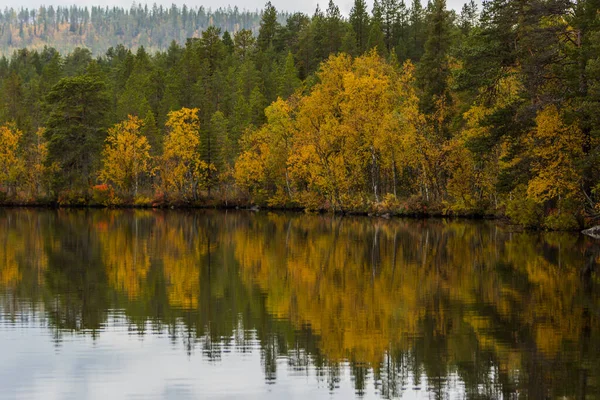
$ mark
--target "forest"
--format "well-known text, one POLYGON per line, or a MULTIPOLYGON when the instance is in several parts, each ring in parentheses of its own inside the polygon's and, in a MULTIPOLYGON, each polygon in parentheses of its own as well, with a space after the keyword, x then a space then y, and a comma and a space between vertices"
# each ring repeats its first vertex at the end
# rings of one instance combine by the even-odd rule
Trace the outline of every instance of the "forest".
MULTIPOLYGON (((78 47, 86 47, 95 55, 103 54, 111 47, 121 44, 134 50, 142 46, 148 51, 152 52, 167 49, 172 40, 182 43, 188 38, 200 36, 202 31, 213 25, 225 31, 234 32, 245 28, 257 33, 262 15, 257 11, 238 10, 238 7, 212 10, 201 7, 194 8, 184 5, 180 8, 174 4, 167 8, 155 3, 151 8, 143 4, 133 5, 129 10, 121 7, 104 8, 97 6, 89 7, 41 6, 36 9, 21 8, 17 10, 13 8, 0 10, 0 54, 10 55, 13 51, 23 48, 43 50, 44 46, 50 46, 62 53, 70 53, 78 47)), ((284 24, 289 15, 281 12, 276 19, 284 24)))
MULTIPOLYGON (((200 32, 199 9, 191 28, 160 34, 172 40, 164 51, 155 42, 116 44, 98 56, 92 45, 62 52, 53 47, 22 48, 0 59, 0 201, 6 204, 181 206, 252 206, 385 215, 437 215, 506 217, 525 227, 570 231, 600 220, 600 0, 489 0, 480 7, 472 0, 458 12, 447 9, 445 0, 406 3, 396 0, 376 1, 370 10, 364 0, 357 0, 346 18, 333 1, 310 16, 298 12, 284 16, 269 3, 259 14, 258 29, 212 23, 200 32), (178 44, 181 35, 191 36, 178 44)), ((168 18, 151 11, 144 11, 145 30, 168 18)), ((236 19, 236 11, 226 11, 221 21, 236 19)), ((182 24, 184 12, 171 13, 182 24)), ((31 31, 31 15, 22 25, 31 31)))

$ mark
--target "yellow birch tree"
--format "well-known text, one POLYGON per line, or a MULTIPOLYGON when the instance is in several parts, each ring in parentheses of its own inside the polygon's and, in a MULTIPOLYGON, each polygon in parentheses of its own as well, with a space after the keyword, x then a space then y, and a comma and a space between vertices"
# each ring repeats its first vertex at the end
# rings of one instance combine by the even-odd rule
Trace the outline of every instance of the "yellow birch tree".
POLYGON ((11 123, 0 126, 0 187, 4 187, 9 197, 16 195, 17 185, 23 169, 23 164, 22 159, 19 154, 19 149, 20 141, 23 135, 22 131, 18 129, 14 123, 11 123))
POLYGON ((294 122, 291 117, 292 108, 289 103, 280 98, 264 110, 268 121, 264 126, 253 132, 247 132, 242 141, 242 147, 243 151, 236 163, 234 176, 238 185, 254 195, 261 197, 268 196, 269 205, 277 206, 284 205, 293 199, 292 189, 288 163, 295 130, 294 122))
POLYGON ((56 165, 46 166, 46 161, 48 153, 48 145, 46 139, 44 138, 45 128, 38 128, 34 135, 33 140, 27 148, 25 159, 26 166, 25 171, 25 184, 28 198, 35 200, 43 193, 44 186, 47 186, 48 173, 58 167, 56 165))
POLYGON ((143 175, 150 172, 150 146, 146 137, 141 134, 141 129, 143 125, 143 121, 137 117, 129 115, 127 120, 117 124, 109 129, 105 147, 103 153, 103 168, 100 174, 100 179, 105 182, 113 184, 122 192, 129 196, 136 197, 138 193, 140 180, 143 175))
POLYGON ((168 132, 164 142, 164 150, 159 168, 161 180, 159 184, 163 194, 167 197, 173 196, 179 200, 189 201, 198 199, 199 191, 207 185, 208 179, 209 165, 201 159, 198 109, 181 108, 181 110, 169 112, 166 125, 168 132))

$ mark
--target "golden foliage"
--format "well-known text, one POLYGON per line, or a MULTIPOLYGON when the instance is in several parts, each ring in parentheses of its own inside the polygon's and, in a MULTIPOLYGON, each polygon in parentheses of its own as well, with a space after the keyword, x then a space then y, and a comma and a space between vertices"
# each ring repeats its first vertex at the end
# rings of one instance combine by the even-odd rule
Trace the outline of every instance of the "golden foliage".
POLYGON ((535 176, 530 180, 528 187, 528 196, 539 202, 560 198, 571 198, 577 196, 580 187, 581 177, 576 165, 577 161, 582 155, 583 135, 576 124, 567 124, 563 122, 563 118, 556 106, 550 105, 539 112, 536 118, 536 126, 529 141, 531 154, 535 157, 532 168, 535 176))
POLYGON ((200 152, 199 120, 197 108, 182 108, 181 110, 169 112, 166 125, 169 130, 164 142, 164 152, 161 158, 159 168, 160 181, 159 188, 166 196, 172 196, 176 199, 183 200, 197 200, 200 190, 206 186, 208 178, 209 165, 201 159, 200 152))
POLYGON ((34 135, 33 139, 26 151, 24 177, 24 184, 28 198, 35 199, 39 197, 48 186, 48 173, 58 170, 56 165, 46 166, 46 161, 48 154, 48 144, 44 137, 45 132, 45 128, 38 128, 34 135))
POLYGON ((291 117, 292 108, 287 102, 278 99, 264 111, 267 118, 267 124, 258 130, 247 132, 242 139, 243 152, 238 159, 235 166, 234 176, 238 185, 243 189, 256 196, 260 196, 260 186, 277 187, 283 195, 270 205, 284 205, 292 199, 290 184, 289 168, 287 162, 290 153, 294 131, 294 126, 291 117))
POLYGON ((15 187, 18 182, 23 171, 23 162, 19 152, 19 145, 23 132, 17 128, 15 124, 11 123, 0 126, 0 186, 5 186, 11 195, 11 188, 14 192, 15 187))
POLYGON ((236 165, 236 181, 259 201, 265 197, 270 204, 280 203, 285 199, 295 201, 308 208, 330 207, 337 210, 358 199, 372 197, 377 201, 389 190, 395 191, 400 168, 424 164, 417 160, 423 152, 421 139, 424 120, 418 109, 418 101, 413 86, 414 67, 408 62, 399 72, 373 52, 355 59, 346 55, 332 56, 322 67, 318 75, 319 81, 308 95, 285 102, 280 99, 266 110, 267 123, 256 131, 247 133, 242 142, 243 151, 236 165))
POLYGON ((150 146, 146 137, 141 134, 141 129, 143 125, 143 121, 137 117, 129 115, 127 120, 117 124, 108 130, 108 135, 103 153, 103 168, 100 174, 100 179, 105 182, 113 184, 122 192, 129 196, 137 196, 139 188, 139 181, 144 174, 150 173, 150 146))

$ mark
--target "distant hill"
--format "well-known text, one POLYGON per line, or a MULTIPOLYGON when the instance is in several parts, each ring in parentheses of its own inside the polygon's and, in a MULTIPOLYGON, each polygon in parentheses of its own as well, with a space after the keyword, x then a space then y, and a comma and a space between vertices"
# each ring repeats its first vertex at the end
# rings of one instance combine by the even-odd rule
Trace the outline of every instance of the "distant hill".
MULTIPOLYGON (((95 55, 104 54, 108 48, 121 44, 134 49, 143 46, 149 51, 165 50, 173 40, 181 44, 188 38, 200 36, 201 32, 210 26, 216 26, 223 31, 236 32, 242 29, 249 29, 256 33, 260 24, 262 11, 241 11, 237 7, 213 10, 202 7, 193 8, 172 6, 168 8, 156 5, 151 7, 139 5, 127 9, 119 7, 108 8, 96 7, 63 7, 43 6, 37 9, 24 8, 17 10, 10 8, 0 11, 0 55, 11 55, 13 51, 22 48, 41 49, 45 46, 54 47, 62 53, 68 53, 78 47, 86 47, 95 55)), ((278 13, 278 22, 286 22, 288 14, 278 13)))

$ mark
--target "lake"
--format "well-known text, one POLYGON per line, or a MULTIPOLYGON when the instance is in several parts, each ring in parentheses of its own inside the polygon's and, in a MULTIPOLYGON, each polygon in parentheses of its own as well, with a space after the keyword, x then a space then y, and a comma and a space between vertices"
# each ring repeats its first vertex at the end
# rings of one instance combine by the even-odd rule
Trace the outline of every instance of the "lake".
POLYGON ((600 277, 593 269, 600 260, 600 244, 578 234, 511 232, 510 228, 493 222, 393 219, 235 211, 74 210, 1 209, 0 222, 0 398, 88 399, 149 398, 185 399, 206 398, 387 398, 424 399, 600 398, 600 277))

